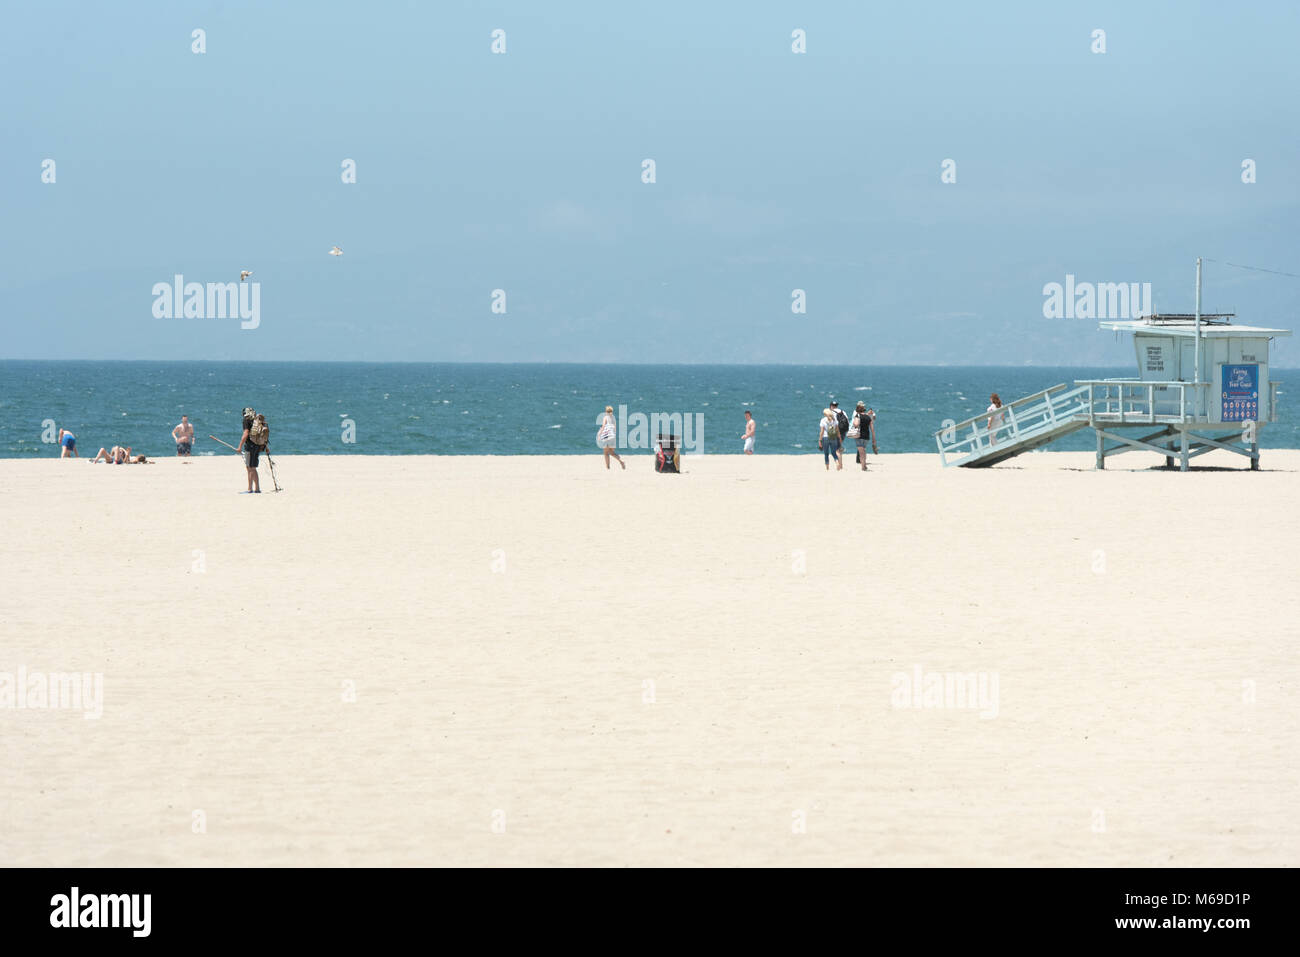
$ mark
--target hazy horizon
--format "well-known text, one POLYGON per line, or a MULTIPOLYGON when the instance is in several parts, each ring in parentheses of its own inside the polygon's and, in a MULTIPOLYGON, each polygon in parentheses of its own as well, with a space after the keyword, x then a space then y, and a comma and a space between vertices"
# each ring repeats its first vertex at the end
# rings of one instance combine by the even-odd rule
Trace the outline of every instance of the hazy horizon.
MULTIPOLYGON (((800 367, 819 366, 863 369, 878 368, 1030 368, 1082 369, 1105 367, 1121 368, 1121 364, 1109 365, 1057 363, 1053 364, 1027 362, 1018 364, 970 363, 896 363, 760 362, 643 362, 588 362, 564 360, 531 360, 505 362, 470 360, 386 360, 284 359, 213 359, 199 358, 177 359, 157 357, 106 359, 83 357, 72 357, 64 359, 0 357, 0 362, 40 362, 59 363, 82 362, 113 363, 156 362, 205 362, 238 364, 255 363, 278 364, 403 365, 509 365, 644 366, 665 365, 747 367, 800 367)), ((1280 369, 1289 367, 1273 366, 1280 369)))
MULTIPOLYGON (((1044 318, 1048 283, 1147 284, 1157 311, 1192 311, 1196 256, 1205 256, 1204 311, 1236 310, 1242 324, 1295 328, 1300 276, 1236 269, 1229 262, 1300 275, 1300 62, 1294 55, 1300 8, 1275 1, 1244 8, 1203 3, 887 7, 766 3, 614 9, 594 3, 358 7, 330 1, 303 8, 219 1, 177 5, 152 0, 119 8, 62 3, 14 8, 0 42, 10 148, 0 154, 0 348, 13 359, 514 362, 963 366, 1125 366, 1134 363, 1129 338, 1098 331, 1096 320, 1044 318), (176 278, 256 297, 257 319, 181 317, 183 304, 158 300, 176 278)), ((1275 367, 1300 365, 1290 341, 1276 342, 1275 367)))

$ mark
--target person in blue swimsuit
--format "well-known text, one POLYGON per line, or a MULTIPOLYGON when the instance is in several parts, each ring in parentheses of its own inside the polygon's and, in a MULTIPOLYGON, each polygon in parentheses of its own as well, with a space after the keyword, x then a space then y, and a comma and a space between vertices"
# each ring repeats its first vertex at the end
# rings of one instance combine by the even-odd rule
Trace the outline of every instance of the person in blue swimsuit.
POLYGON ((65 429, 60 429, 59 436, 59 443, 62 447, 61 458, 74 457, 78 457, 76 450, 76 440, 74 434, 65 429))

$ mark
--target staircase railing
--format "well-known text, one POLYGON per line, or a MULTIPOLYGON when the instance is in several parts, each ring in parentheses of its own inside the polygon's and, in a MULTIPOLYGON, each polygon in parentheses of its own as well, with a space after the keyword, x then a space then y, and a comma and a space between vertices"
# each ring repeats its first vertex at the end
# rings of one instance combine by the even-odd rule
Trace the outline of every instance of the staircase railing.
POLYGON ((1088 385, 1077 385, 1072 388, 1063 383, 1005 404, 995 413, 984 412, 934 432, 936 442, 944 467, 985 458, 1000 450, 1012 449, 1031 439, 1056 430, 1063 430, 1067 423, 1073 423, 1077 415, 1088 412, 1088 385), (988 426, 991 417, 998 419, 991 430, 988 426))

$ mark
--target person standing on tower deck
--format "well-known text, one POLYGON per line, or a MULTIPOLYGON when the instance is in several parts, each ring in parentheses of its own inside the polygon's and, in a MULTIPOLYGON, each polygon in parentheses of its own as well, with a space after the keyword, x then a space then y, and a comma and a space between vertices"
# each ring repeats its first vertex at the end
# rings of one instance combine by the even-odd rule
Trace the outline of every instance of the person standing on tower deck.
POLYGON ((986 411, 989 415, 987 421, 987 429, 989 434, 990 446, 997 444, 997 430, 1003 425, 1004 415, 1002 401, 997 393, 992 393, 990 397, 991 403, 986 411))

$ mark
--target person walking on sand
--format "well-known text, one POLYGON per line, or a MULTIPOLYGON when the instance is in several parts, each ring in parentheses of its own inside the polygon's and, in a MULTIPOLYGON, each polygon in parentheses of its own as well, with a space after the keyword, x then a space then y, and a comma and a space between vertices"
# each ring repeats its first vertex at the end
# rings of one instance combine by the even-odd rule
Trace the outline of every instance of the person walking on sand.
POLYGON ((828 408, 823 410, 823 416, 819 424, 818 448, 823 451, 826 470, 829 470, 829 462, 833 456, 837 466, 837 471, 842 470, 842 459, 840 453, 839 425, 832 409, 828 408))
POLYGON ((842 449, 848 437, 851 425, 849 416, 840 408, 837 401, 832 399, 828 404, 832 414, 837 422, 840 442, 842 449))
POLYGON ((756 424, 750 411, 746 410, 744 413, 746 422, 745 431, 742 437, 744 440, 744 446, 743 450, 744 454, 749 455, 753 454, 755 436, 756 432, 756 424))
POLYGON ((242 423, 243 431, 236 451, 243 454, 247 470, 248 486, 247 493, 260 493, 260 481, 258 472, 259 458, 262 448, 250 440, 250 431, 253 425, 255 412, 251 407, 244 407, 242 414, 242 423))
POLYGON ((622 469, 626 468, 625 463, 615 450, 617 435, 613 406, 607 406, 603 416, 597 438, 598 445, 602 448, 606 469, 610 469, 610 460, 611 456, 618 461, 622 469))
POLYGON ((868 470, 866 450, 869 440, 874 447, 874 437, 872 429, 872 421, 863 401, 858 401, 850 428, 850 435, 856 438, 857 460, 864 472, 868 470))
POLYGON ((76 439, 74 434, 65 429, 60 429, 59 434, 59 443, 61 447, 61 458, 74 457, 78 457, 76 450, 76 439))
POLYGON ((190 456, 194 437, 193 427, 188 421, 188 416, 182 415, 182 421, 172 431, 172 436, 176 444, 176 455, 181 456, 190 456))
POLYGON ((992 393, 990 397, 991 403, 986 411, 989 415, 987 421, 987 428, 989 436, 990 446, 996 445, 997 439, 997 430, 1003 425, 1004 415, 1002 401, 997 393, 992 393))

